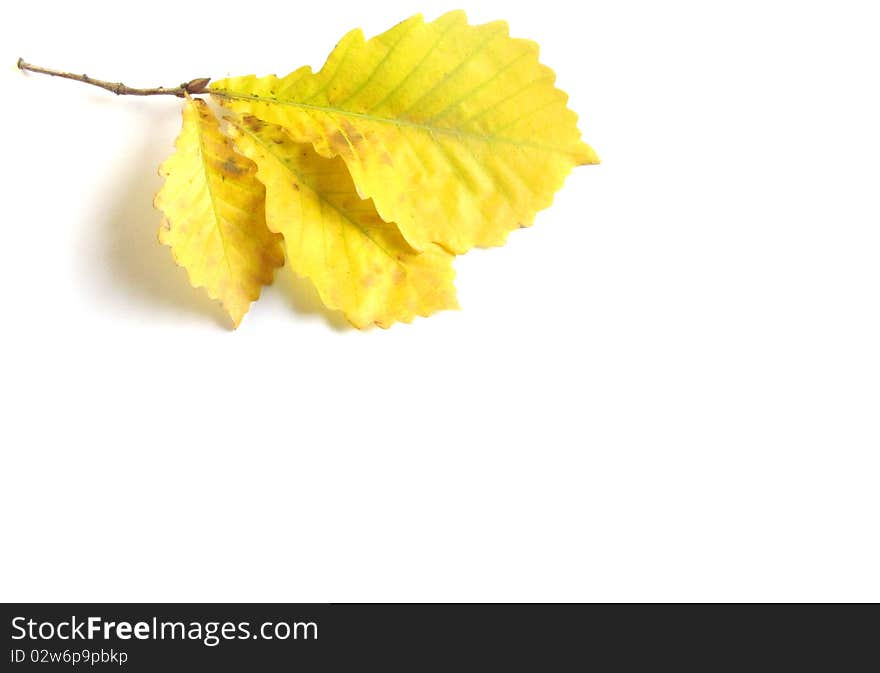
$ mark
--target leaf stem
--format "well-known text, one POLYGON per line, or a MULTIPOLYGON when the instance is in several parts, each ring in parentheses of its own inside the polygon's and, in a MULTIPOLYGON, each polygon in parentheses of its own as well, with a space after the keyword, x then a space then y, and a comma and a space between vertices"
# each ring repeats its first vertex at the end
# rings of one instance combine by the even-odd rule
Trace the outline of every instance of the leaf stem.
POLYGON ((19 69, 26 71, 64 78, 80 82, 108 90, 117 95, 151 96, 160 95, 170 95, 184 98, 188 94, 197 94, 204 93, 211 78, 197 78, 173 88, 167 87, 137 88, 130 87, 120 82, 112 82, 96 79, 84 74, 80 75, 32 65, 19 58, 17 64, 19 69))

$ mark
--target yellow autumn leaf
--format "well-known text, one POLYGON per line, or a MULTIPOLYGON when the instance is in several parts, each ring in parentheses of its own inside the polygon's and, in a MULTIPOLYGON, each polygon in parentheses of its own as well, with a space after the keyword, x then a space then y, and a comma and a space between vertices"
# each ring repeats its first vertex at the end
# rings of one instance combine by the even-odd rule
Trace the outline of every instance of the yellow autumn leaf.
POLYGON ((211 93, 227 108, 283 126, 294 141, 311 143, 322 157, 342 157, 362 198, 371 198, 382 220, 396 223, 407 241, 420 251, 435 242, 458 254, 474 246, 502 245, 510 229, 531 225, 536 211, 547 207, 573 165, 599 163, 595 152, 581 140, 576 114, 567 108, 567 95, 554 86, 554 71, 539 63, 536 43, 509 37, 507 24, 501 21, 477 26, 468 25, 464 12, 451 12, 428 24, 418 15, 367 42, 359 29, 345 35, 317 74, 306 66, 282 78, 246 76, 221 80, 210 86, 211 93))
POLYGON ((159 233, 159 240, 170 247, 177 263, 186 269, 193 287, 203 287, 211 298, 220 300, 236 328, 253 301, 259 297, 262 285, 272 283, 274 270, 283 263, 283 253, 278 236, 267 229, 264 211, 264 186, 255 178, 256 167, 250 160, 235 151, 231 141, 221 133, 218 121, 204 101, 187 98, 184 105, 182 130, 175 143, 175 153, 162 164, 160 172, 166 179, 155 199, 155 206, 165 214, 159 233))
POLYGON ((250 117, 231 120, 230 132, 235 138, 237 147, 258 166, 257 177, 266 187, 266 220, 270 230, 283 234, 288 262, 295 272, 312 280, 327 307, 341 310, 354 326, 363 328, 373 323, 386 328, 396 321, 410 322, 417 315, 426 316, 440 310, 457 307, 453 281, 452 255, 434 244, 420 252, 413 250, 402 237, 397 228, 380 217, 371 201, 359 198, 343 160, 320 157, 310 145, 294 142, 281 127, 250 117))

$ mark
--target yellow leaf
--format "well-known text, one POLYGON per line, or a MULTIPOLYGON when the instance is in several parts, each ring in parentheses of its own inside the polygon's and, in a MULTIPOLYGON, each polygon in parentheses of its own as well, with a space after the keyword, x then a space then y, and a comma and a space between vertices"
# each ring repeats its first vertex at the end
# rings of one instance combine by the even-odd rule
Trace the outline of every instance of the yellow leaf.
POLYGON ((420 251, 434 241, 459 254, 474 246, 502 245, 509 230, 531 224, 536 211, 548 206, 572 166, 599 162, 593 150, 580 140, 576 114, 566 107, 567 95, 554 87, 555 73, 538 62, 538 46, 530 41, 509 38, 505 21, 471 27, 463 12, 451 12, 428 24, 419 15, 366 42, 360 29, 344 36, 318 74, 304 67, 282 78, 246 76, 218 81, 209 88, 221 105, 284 127, 295 141, 311 143, 323 157, 343 157, 361 197, 371 198, 384 221, 396 222, 407 241, 420 251))
POLYGON ((232 121, 230 132, 236 139, 236 146, 258 165, 257 177, 266 185, 266 218, 269 229, 283 234, 288 262, 295 272, 312 280, 323 302, 330 308, 342 310, 351 323, 361 329, 373 323, 386 328, 396 321, 410 322, 416 315, 426 316, 440 310, 457 307, 453 281, 452 255, 432 244, 419 254, 407 244, 396 227, 381 218, 370 201, 359 198, 343 160, 322 158, 308 145, 294 142, 281 127, 250 117, 232 121))
POLYGON ((261 286, 272 282, 274 270, 284 262, 279 237, 267 229, 264 211, 264 186, 255 178, 256 166, 249 160, 235 151, 231 141, 221 133, 217 119, 202 100, 187 99, 183 112, 183 127, 175 144, 176 152, 159 167, 165 181, 155 200, 156 207, 165 213, 158 240, 170 247, 177 263, 185 268, 194 287, 204 287, 210 298, 219 299, 237 328, 251 302, 259 298, 261 286))

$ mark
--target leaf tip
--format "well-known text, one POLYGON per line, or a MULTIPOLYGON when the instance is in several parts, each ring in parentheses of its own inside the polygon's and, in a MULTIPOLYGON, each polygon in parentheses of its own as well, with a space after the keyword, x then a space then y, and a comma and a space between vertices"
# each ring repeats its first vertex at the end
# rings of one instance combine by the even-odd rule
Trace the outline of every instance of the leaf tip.
POLYGON ((576 156, 577 165, 596 165, 601 163, 601 160, 598 155, 592 147, 586 143, 582 143, 576 156))
POLYGON ((227 311, 230 317, 231 323, 231 331, 236 331, 239 327, 243 318, 243 313, 242 315, 234 316, 232 312, 227 309, 227 311))
MULTIPOLYGON (((465 10, 461 9, 455 9, 447 12, 439 17, 436 21, 442 22, 447 21, 466 24, 469 21, 465 10)), ((416 16, 422 16, 420 14, 416 16)))

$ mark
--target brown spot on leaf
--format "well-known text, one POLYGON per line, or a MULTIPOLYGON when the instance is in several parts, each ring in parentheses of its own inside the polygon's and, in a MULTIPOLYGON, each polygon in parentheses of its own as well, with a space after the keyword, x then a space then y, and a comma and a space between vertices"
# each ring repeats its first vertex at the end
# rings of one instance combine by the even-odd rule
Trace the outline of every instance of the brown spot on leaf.
POLYGON ((351 148, 344 134, 340 131, 335 131, 328 139, 329 144, 335 153, 345 156, 350 156, 351 152, 351 148))
POLYGON ((243 124, 253 131, 260 131, 265 127, 265 123, 261 120, 251 115, 248 115, 243 118, 243 124))
POLYGON ((351 157, 357 153, 357 148, 364 143, 365 139, 364 135, 354 126, 347 120, 343 120, 339 123, 341 128, 330 135, 327 140, 329 146, 333 153, 346 157, 351 157))
POLYGON ((221 167, 222 171, 238 175, 242 174, 246 172, 246 168, 236 163, 234 157, 228 157, 223 163, 221 167))
POLYGON ((357 145, 363 142, 364 138, 363 134, 360 133, 357 128, 352 125, 347 119, 342 119, 341 125, 352 145, 357 145))

